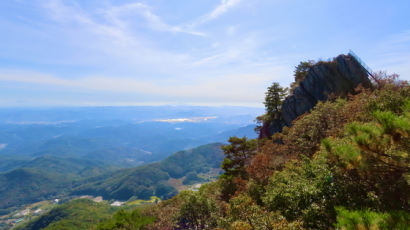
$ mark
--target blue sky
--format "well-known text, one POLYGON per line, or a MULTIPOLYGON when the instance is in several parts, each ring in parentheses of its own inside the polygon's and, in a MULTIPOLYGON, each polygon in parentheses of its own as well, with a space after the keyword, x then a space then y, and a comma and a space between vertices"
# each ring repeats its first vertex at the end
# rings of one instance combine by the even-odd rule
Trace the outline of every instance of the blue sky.
POLYGON ((5 0, 0 2, 0 106, 147 105, 171 104, 176 105, 235 105, 262 106, 265 89, 275 80, 286 86, 293 80, 293 68, 302 60, 325 60, 352 49, 374 70, 385 70, 389 73, 397 73, 405 80, 410 80, 410 1, 346 0, 342 1, 320 0, 156 0, 145 1, 91 0, 86 1, 40 0, 5 0))

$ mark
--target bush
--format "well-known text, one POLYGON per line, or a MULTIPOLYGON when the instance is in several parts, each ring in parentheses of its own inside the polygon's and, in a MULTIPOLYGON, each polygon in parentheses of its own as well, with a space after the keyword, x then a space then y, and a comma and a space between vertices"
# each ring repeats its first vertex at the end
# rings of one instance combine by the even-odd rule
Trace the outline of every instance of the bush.
POLYGON ((287 134, 283 139, 284 144, 289 147, 289 154, 296 155, 302 154, 308 156, 312 156, 320 147, 322 139, 329 136, 336 136, 342 134, 344 125, 347 121, 347 114, 345 114, 343 110, 346 104, 346 100, 340 99, 333 102, 319 102, 310 113, 303 116, 296 120, 293 125, 289 130, 287 134))
POLYGON ((247 193, 243 193, 233 198, 230 201, 223 226, 226 229, 293 229, 302 229, 301 221, 295 221, 290 223, 278 212, 271 212, 266 210, 261 206, 255 204, 251 197, 246 194, 247 193))
POLYGON ((266 192, 263 198, 264 204, 272 211, 280 211, 285 218, 289 221, 297 220, 299 218, 303 220, 306 227, 321 229, 327 229, 334 222, 335 214, 333 208, 337 191, 332 179, 333 175, 328 164, 323 156, 319 156, 312 160, 306 159, 301 163, 294 161, 287 164, 284 170, 275 173, 271 178, 269 183, 266 188, 266 192))
POLYGON ((350 192, 346 191, 348 200, 351 200, 351 204, 359 208, 370 205, 376 207, 385 209, 404 209, 409 208, 408 198, 409 182, 409 171, 410 159, 409 155, 410 147, 410 100, 406 100, 400 107, 402 114, 396 114, 391 111, 374 111, 372 115, 375 121, 366 123, 353 122, 346 127, 346 133, 344 137, 338 139, 332 138, 326 139, 323 143, 329 155, 329 159, 338 167, 337 173, 345 186, 350 192), (352 193, 351 187, 358 187, 361 189, 355 191, 358 193, 352 193))
POLYGON ((178 227, 184 229, 209 229, 217 226, 217 219, 215 218, 216 206, 214 202, 206 197, 202 194, 198 192, 184 191, 186 192, 182 192, 180 196, 183 197, 183 201, 180 207, 179 213, 176 218, 178 227))
POLYGON ((155 217, 147 216, 142 215, 138 209, 135 210, 131 211, 129 211, 121 210, 116 213, 115 213, 114 217, 108 220, 104 221, 97 226, 97 230, 139 230, 146 229, 147 226, 151 224, 155 221, 155 217))
POLYGON ((410 225, 410 213, 403 211, 393 211, 384 213, 371 211, 371 210, 358 211, 356 210, 350 211, 342 207, 336 208, 337 212, 337 222, 334 226, 338 229, 345 230, 356 229, 371 230, 375 229, 380 230, 407 230, 410 225))

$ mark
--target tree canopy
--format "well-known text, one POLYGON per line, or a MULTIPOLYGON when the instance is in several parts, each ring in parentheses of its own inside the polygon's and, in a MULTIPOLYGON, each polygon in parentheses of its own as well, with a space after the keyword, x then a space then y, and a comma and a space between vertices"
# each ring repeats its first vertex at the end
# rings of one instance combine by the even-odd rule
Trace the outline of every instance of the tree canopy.
POLYGON ((267 91, 265 94, 265 101, 264 103, 266 110, 267 115, 272 118, 277 118, 278 114, 279 116, 280 108, 281 106, 283 101, 287 95, 289 89, 281 87, 279 83, 275 82, 269 87, 268 87, 267 91))

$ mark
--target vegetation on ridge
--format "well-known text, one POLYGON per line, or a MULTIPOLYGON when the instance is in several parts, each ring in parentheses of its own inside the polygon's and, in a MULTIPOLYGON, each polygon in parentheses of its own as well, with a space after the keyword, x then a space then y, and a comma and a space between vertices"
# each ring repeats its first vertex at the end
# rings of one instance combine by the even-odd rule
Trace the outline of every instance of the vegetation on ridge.
POLYGON ((226 158, 221 166, 225 171, 218 181, 202 186, 198 192, 185 192, 152 208, 146 214, 157 218, 156 222, 148 228, 153 229, 334 229, 408 229, 410 216, 409 187, 410 169, 410 88, 409 84, 387 76, 381 76, 378 83, 369 89, 358 87, 353 94, 344 99, 340 98, 318 103, 312 111, 296 119, 292 126, 268 138, 256 141, 243 138, 231 137, 229 145, 223 147, 226 158))

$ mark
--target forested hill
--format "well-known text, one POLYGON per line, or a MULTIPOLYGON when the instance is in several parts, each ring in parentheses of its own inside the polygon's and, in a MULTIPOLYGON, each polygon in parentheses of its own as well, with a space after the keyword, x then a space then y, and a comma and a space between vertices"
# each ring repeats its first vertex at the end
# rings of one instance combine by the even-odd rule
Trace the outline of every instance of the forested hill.
POLYGON ((69 192, 72 187, 73 182, 81 178, 100 175, 115 169, 116 168, 96 161, 81 160, 73 158, 65 158, 49 156, 42 156, 29 161, 21 161, 15 166, 16 168, 4 173, 0 173, 0 215, 6 214, 15 207, 47 199, 69 192))
POLYGON ((182 179, 185 184, 191 184, 195 182, 200 182, 207 181, 207 178, 200 178, 197 174, 207 174, 219 167, 224 157, 221 148, 222 144, 214 143, 183 151, 178 152, 159 162, 129 169, 120 170, 115 173, 97 177, 78 182, 78 186, 75 186, 73 194, 78 195, 91 195, 102 196, 106 199, 110 199, 127 200, 133 196, 139 199, 148 199, 154 195, 163 198, 169 198, 177 194, 177 190, 173 184, 169 183, 169 179, 182 179))
MULTIPOLYGON (((88 195, 103 196, 104 200, 114 199, 124 201, 131 199, 144 199, 149 200, 151 196, 156 196, 166 200, 176 195, 180 186, 186 189, 188 185, 208 182, 217 178, 220 172, 219 168, 224 157, 221 148, 222 144, 214 143, 195 148, 177 152, 160 162, 127 169, 114 170, 109 166, 90 161, 81 161, 77 159, 50 157, 51 156, 37 158, 31 161, 22 163, 25 168, 19 168, 0 175, 0 193, 3 197, 0 207, 3 214, 9 213, 13 207, 23 204, 27 204, 52 198, 62 198, 66 199, 72 195, 88 195), (180 184, 175 184, 176 180, 180 184)), ((110 217, 116 209, 110 208, 109 203, 99 204, 87 200, 79 201, 74 200, 43 215, 23 228, 26 229, 37 229, 41 228, 60 229, 69 224, 69 229, 76 226, 91 227, 94 223, 84 223, 90 218, 97 223, 103 217, 110 217), (87 214, 87 210, 93 210, 94 215, 90 217, 78 218, 87 214)))
POLYGON ((69 195, 89 195, 102 196, 107 199, 127 200, 132 197, 136 199, 149 199, 154 195, 164 199, 176 195, 179 187, 185 188, 189 185, 206 182, 218 176, 220 165, 224 157, 221 148, 221 144, 214 143, 183 151, 178 152, 159 162, 133 168, 121 169, 96 161, 73 158, 68 158, 49 156, 42 156, 29 161, 20 161, 13 165, 12 170, 0 174, 0 215, 7 214, 21 206, 32 203, 53 198, 63 198, 69 195), (170 179, 173 179, 180 184, 170 183, 170 179))

